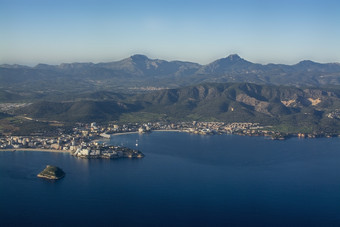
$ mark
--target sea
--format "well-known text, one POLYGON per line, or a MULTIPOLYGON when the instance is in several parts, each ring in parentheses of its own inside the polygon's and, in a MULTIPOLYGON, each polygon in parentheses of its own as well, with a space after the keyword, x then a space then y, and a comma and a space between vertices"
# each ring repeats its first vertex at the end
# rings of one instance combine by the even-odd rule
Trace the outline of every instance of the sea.
POLYGON ((284 141, 276 141, 261 137, 252 137, 233 135, 223 135, 203 136, 177 132, 153 132, 149 134, 134 134, 115 136, 109 140, 103 140, 106 144, 121 145, 140 149, 146 156, 142 159, 130 159, 108 160, 93 159, 89 160, 76 158, 66 153, 38 152, 30 151, 0 152, 0 226, 340 226, 340 138, 329 138, 307 139, 291 138, 284 141), (44 180, 35 176, 49 164, 62 168, 67 175, 59 181, 44 180))

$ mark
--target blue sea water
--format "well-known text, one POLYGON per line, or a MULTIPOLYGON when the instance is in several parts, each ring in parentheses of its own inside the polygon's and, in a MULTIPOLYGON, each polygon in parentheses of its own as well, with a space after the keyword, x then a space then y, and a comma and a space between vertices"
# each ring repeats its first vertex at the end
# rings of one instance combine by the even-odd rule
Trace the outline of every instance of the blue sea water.
POLYGON ((0 226, 147 226, 340 226, 340 138, 322 139, 302 139, 294 138, 284 141, 274 141, 259 137, 246 137, 230 135, 210 136, 203 136, 172 132, 154 132, 150 134, 140 135, 136 134, 116 136, 106 143, 134 147, 138 139, 139 148, 146 156, 142 159, 100 160, 87 160, 75 158, 68 154, 44 152, 0 152, 0 226), (59 181, 53 182, 35 177, 47 164, 57 165, 66 172, 66 177, 59 181))

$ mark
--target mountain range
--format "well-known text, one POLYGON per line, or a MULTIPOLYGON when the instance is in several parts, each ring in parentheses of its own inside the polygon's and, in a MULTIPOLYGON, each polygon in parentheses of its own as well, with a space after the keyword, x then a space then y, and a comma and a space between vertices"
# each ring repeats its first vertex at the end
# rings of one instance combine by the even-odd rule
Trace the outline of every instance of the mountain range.
POLYGON ((156 59, 150 59, 143 55, 135 55, 119 61, 104 63, 75 63, 55 65, 39 64, 33 67, 18 65, 0 65, 0 102, 9 97, 15 100, 28 98, 29 99, 43 98, 48 99, 64 99, 64 95, 100 91, 115 91, 119 93, 132 93, 169 88, 176 88, 208 82, 216 82, 220 83, 231 82, 243 82, 260 84, 289 85, 298 87, 315 86, 340 85, 340 63, 331 63, 323 64, 310 61, 302 61, 294 65, 274 64, 263 65, 250 62, 237 55, 232 55, 212 62, 206 65, 201 65, 196 63, 179 61, 168 61, 156 59))
POLYGON ((116 96, 109 100, 82 100, 70 102, 60 102, 40 101, 17 110, 15 115, 24 115, 35 119, 66 122, 105 122, 109 121, 132 122, 167 121, 171 122, 184 121, 212 121, 235 122, 255 122, 280 128, 281 131, 317 132, 340 133, 340 88, 335 89, 308 88, 304 89, 292 87, 269 85, 259 85, 248 83, 206 83, 198 85, 172 89, 168 89, 141 94, 120 97, 116 96))
POLYGON ((55 65, 39 64, 33 67, 18 65, 0 65, 0 104, 6 108, 0 110, 0 132, 15 131, 22 133, 34 130, 38 126, 46 129, 52 120, 71 125, 76 122, 101 122, 116 121, 120 122, 177 121, 194 121, 255 122, 265 125, 270 125, 283 132, 297 132, 340 133, 340 63, 322 64, 310 61, 302 61, 294 65, 272 64, 263 65, 250 62, 237 55, 231 55, 206 65, 189 62, 150 59, 143 55, 134 55, 120 61, 104 63, 76 63, 55 65), (10 109, 13 102, 25 103, 19 108, 10 109), (36 119, 36 122, 25 117, 36 119))

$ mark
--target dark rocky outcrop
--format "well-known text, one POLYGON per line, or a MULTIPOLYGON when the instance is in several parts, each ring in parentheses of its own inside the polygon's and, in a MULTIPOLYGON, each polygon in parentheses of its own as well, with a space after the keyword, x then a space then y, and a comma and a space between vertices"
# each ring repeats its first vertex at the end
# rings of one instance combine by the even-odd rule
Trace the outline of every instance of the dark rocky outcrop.
POLYGON ((51 180, 58 180, 64 177, 65 175, 64 171, 58 167, 49 165, 47 165, 45 169, 37 175, 38 177, 51 180))

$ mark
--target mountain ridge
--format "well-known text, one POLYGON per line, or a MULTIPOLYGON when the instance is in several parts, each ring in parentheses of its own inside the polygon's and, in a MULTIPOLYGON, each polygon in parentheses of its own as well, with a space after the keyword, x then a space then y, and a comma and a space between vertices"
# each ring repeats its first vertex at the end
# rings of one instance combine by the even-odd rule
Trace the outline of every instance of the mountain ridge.
MULTIPOLYGON (((158 59, 151 59, 144 55, 133 55, 127 58, 117 61, 103 63, 64 63, 56 65, 39 64, 33 67, 14 65, 0 65, 0 88, 4 89, 8 89, 12 92, 39 92, 48 95, 56 91, 60 93, 95 91, 115 91, 128 93, 145 92, 145 87, 151 87, 151 89, 168 88, 175 88, 209 82, 225 83, 228 82, 242 82, 262 84, 285 85, 300 87, 307 86, 340 85, 340 63, 319 63, 308 60, 301 61, 293 65, 275 64, 268 64, 264 65, 248 61, 235 54, 233 54, 224 58, 218 59, 206 65, 201 65, 197 63, 180 61, 169 61, 158 59)), ((32 96, 37 96, 37 94, 32 94, 32 96)))
POLYGON ((171 122, 182 121, 212 121, 235 122, 250 122, 279 127, 285 127, 291 130, 327 132, 340 132, 340 113, 340 85, 336 88, 302 88, 268 85, 260 85, 248 83, 205 83, 198 85, 172 89, 168 89, 130 96, 116 96, 112 99, 102 100, 100 96, 98 100, 84 100, 68 102, 37 102, 17 110, 16 114, 23 115, 37 119, 70 122, 90 122, 95 121, 99 122, 114 121, 127 122, 142 121, 167 121, 171 122))
POLYGON ((205 64, 201 64, 190 61, 172 60, 164 60, 156 58, 150 58, 146 55, 142 54, 134 54, 126 58, 124 58, 120 60, 104 62, 100 62, 96 63, 92 62, 63 62, 59 64, 55 64, 39 63, 33 66, 30 66, 22 64, 10 64, 6 63, 0 64, 0 67, 18 68, 22 67, 23 68, 34 68, 38 66, 38 65, 55 66, 67 65, 80 64, 84 64, 99 65, 104 64, 115 63, 120 62, 124 60, 131 59, 135 60, 137 59, 142 60, 140 59, 146 60, 159 61, 170 62, 168 63, 174 62, 193 63, 201 66, 205 66, 219 60, 227 60, 232 61, 243 60, 247 62, 264 66, 271 65, 278 65, 293 66, 302 63, 314 63, 322 65, 327 64, 333 64, 340 65, 340 62, 332 62, 322 63, 307 59, 301 60, 299 62, 290 64, 276 63, 269 62, 264 64, 251 62, 247 60, 246 60, 239 55, 235 53, 226 56, 212 61, 212 62, 205 64))

